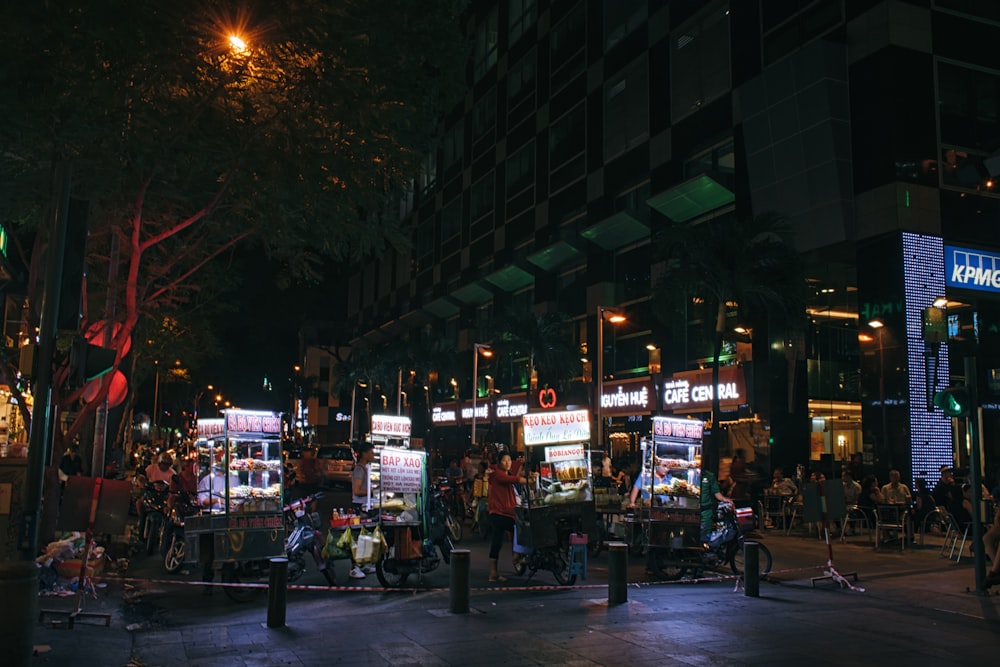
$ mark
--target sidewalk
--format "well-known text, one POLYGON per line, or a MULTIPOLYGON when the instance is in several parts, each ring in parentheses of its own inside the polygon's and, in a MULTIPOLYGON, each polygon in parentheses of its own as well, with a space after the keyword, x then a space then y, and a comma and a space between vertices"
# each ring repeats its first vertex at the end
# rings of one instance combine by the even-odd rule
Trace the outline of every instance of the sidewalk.
MULTIPOLYGON (((812 537, 778 536, 775 530, 765 536, 776 562, 773 574, 760 584, 760 597, 747 597, 734 578, 671 583, 642 583, 642 559, 630 558, 628 603, 616 606, 607 605, 606 554, 591 561, 586 584, 569 589, 529 591, 481 587, 476 579, 485 567, 484 546, 472 541, 473 585, 470 614, 450 614, 447 567, 427 579, 438 588, 426 592, 290 591, 284 628, 267 628, 266 594, 246 605, 235 605, 222 595, 203 597, 195 590, 147 583, 130 602, 122 602, 123 583, 111 582, 96 601, 88 599, 84 610, 109 610, 113 615, 110 629, 78 621, 72 630, 37 625, 34 644, 52 648, 34 658, 32 665, 121 665, 217 667, 261 665, 622 665, 802 665, 885 664, 919 656, 936 664, 993 665, 1000 632, 1000 595, 976 596, 971 557, 958 564, 940 556, 936 545, 901 552, 874 551, 869 544, 834 544, 835 565, 840 573, 858 572, 857 592, 825 580, 813 586, 811 578, 822 576, 828 553, 824 543, 812 537)), ((540 573, 536 584, 552 583, 540 573)))

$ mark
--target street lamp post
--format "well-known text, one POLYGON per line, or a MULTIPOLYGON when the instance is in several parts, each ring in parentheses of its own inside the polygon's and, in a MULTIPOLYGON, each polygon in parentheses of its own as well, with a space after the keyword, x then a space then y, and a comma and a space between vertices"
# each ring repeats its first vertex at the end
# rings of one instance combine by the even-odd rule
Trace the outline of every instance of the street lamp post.
POLYGON ((605 319, 614 324, 624 322, 626 318, 619 313, 610 310, 602 306, 598 306, 597 339, 597 381, 596 412, 598 428, 597 434, 599 445, 606 450, 610 450, 605 443, 603 413, 602 407, 603 397, 604 363, 604 339, 603 332, 605 319))
POLYGON ((875 319, 868 322, 870 327, 877 330, 878 334, 879 354, 879 394, 881 409, 882 433, 882 446, 888 449, 888 429, 886 405, 884 357, 883 332, 885 325, 881 320, 875 319))
POLYGON ((473 377, 471 434, 470 445, 474 448, 476 444, 476 422, 477 418, 476 409, 476 405, 478 393, 478 360, 480 352, 487 358, 493 356, 492 347, 488 344, 474 343, 473 356, 473 377))

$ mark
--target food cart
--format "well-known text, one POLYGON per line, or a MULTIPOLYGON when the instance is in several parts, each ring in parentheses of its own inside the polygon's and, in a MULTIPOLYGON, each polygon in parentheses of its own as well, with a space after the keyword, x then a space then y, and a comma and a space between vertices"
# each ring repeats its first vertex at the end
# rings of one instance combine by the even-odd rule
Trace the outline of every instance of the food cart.
POLYGON ((652 439, 643 451, 643 480, 649 480, 648 499, 640 505, 638 518, 642 521, 648 548, 665 552, 680 549, 701 548, 700 519, 700 467, 704 425, 702 421, 662 417, 653 417, 652 439), (657 479, 653 472, 657 462, 666 463, 666 478, 657 479))
POLYGON ((392 448, 400 450, 410 450, 411 421, 409 417, 394 415, 373 415, 371 419, 371 426, 369 440, 374 449, 374 459, 369 468, 369 483, 367 493, 367 501, 365 507, 369 509, 379 505, 381 466, 381 453, 384 448, 392 448))
POLYGON ((559 412, 550 411, 529 413, 522 417, 525 451, 525 466, 530 475, 521 504, 515 511, 515 524, 516 530, 515 553, 534 554, 544 549, 560 555, 569 554, 572 533, 585 534, 595 527, 595 511, 591 464, 588 449, 590 437, 590 415, 588 410, 572 410, 559 412))
POLYGON ((208 468, 199 482, 199 497, 208 492, 213 501, 211 508, 185 520, 185 561, 201 562, 203 547, 212 549, 213 567, 222 567, 224 580, 237 581, 248 576, 251 571, 264 568, 268 558, 283 555, 285 534, 282 508, 283 490, 283 471, 280 442, 281 414, 272 412, 232 409, 224 411, 224 427, 222 433, 209 437, 204 445, 208 458, 208 468), (212 472, 212 467, 217 467, 217 475, 206 478, 212 472))

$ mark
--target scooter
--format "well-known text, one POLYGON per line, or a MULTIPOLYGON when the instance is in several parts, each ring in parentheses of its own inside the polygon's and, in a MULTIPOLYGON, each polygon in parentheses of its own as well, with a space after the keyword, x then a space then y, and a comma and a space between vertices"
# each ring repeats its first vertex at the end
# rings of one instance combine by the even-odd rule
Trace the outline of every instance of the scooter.
POLYGON ((323 494, 316 494, 293 501, 284 507, 285 516, 292 520, 292 526, 285 541, 285 550, 288 561, 288 582, 295 582, 306 572, 306 554, 310 554, 329 585, 335 585, 333 562, 321 557, 323 538, 320 529, 320 518, 317 512, 309 511, 314 501, 320 498, 323 494))
POLYGON ((733 574, 742 575, 744 571, 744 546, 747 537, 753 536, 758 548, 758 562, 761 578, 769 573, 772 567, 772 555, 768 548, 758 541, 754 528, 753 510, 749 508, 736 509, 731 503, 719 503, 713 529, 700 544, 686 547, 651 547, 653 552, 649 562, 654 574, 665 580, 676 580, 686 575, 699 576, 702 571, 729 568, 733 574))
POLYGON ((377 578, 384 587, 393 588, 402 586, 410 575, 414 573, 421 574, 435 570, 443 560, 446 564, 450 563, 451 552, 455 547, 448 525, 450 514, 446 499, 438 489, 432 492, 428 501, 428 537, 421 541, 419 553, 414 553, 411 545, 394 544, 396 531, 386 531, 387 548, 375 565, 377 578))
POLYGON ((160 541, 160 548, 166 572, 172 574, 178 572, 184 563, 185 557, 184 523, 187 518, 200 512, 200 508, 190 494, 183 492, 178 492, 164 524, 163 531, 160 541))
POLYGON ((146 485, 142 497, 143 513, 144 519, 140 534, 145 541, 147 555, 152 555, 158 546, 163 525, 166 519, 166 508, 169 485, 163 481, 155 481, 146 485))

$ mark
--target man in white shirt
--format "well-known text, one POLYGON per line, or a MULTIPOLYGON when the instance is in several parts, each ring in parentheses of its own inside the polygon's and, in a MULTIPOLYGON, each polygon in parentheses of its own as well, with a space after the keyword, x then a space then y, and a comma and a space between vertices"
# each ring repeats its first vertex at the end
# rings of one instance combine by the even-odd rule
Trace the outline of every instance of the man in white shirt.
MULTIPOLYGON (((226 481, 221 466, 213 465, 208 473, 199 480, 197 497, 199 505, 209 509, 214 512, 225 510, 226 481)), ((230 489, 239 485, 239 477, 230 473, 229 480, 230 489)))
POLYGON ((911 491, 904 485, 900 483, 900 474, 898 470, 890 470, 889 475, 890 482, 881 488, 881 492, 887 503, 892 504, 900 504, 910 506, 912 499, 911 491))

